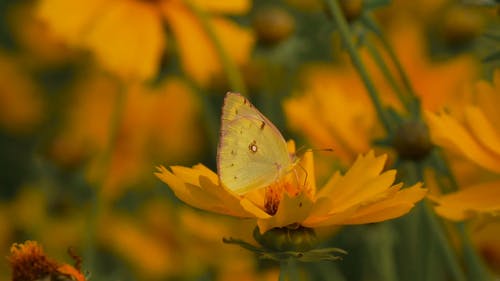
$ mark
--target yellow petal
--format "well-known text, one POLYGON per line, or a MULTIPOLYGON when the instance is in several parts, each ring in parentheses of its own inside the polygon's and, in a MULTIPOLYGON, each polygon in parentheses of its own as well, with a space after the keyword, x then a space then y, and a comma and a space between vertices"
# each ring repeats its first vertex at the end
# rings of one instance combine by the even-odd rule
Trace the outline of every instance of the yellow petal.
POLYGON ((257 205, 252 201, 246 198, 243 198, 240 202, 241 206, 248 212, 252 214, 256 217, 260 219, 267 219, 271 217, 271 215, 270 215, 263 210, 262 207, 257 205))
MULTIPOLYGON (((352 206, 352 207, 339 212, 333 213, 329 213, 328 215, 320 216, 315 215, 311 214, 302 224, 303 226, 310 227, 322 227, 334 225, 343 225, 346 220, 354 215, 359 207, 360 206, 352 206)), ((327 203, 331 204, 327 198, 322 198, 326 201, 322 203, 327 203)), ((329 205, 330 210, 332 205, 329 205)))
POLYGON ((465 114, 466 120, 470 128, 475 136, 477 141, 479 142, 488 149, 497 154, 500 159, 500 135, 499 137, 500 130, 492 124, 480 109, 476 107, 468 106, 465 110, 465 114))
POLYGON ((191 3, 207 11, 215 13, 238 14, 243 14, 248 12, 252 4, 250 0, 233 0, 229 1, 223 0, 213 0, 209 1, 203 0, 191 0, 191 3))
POLYGON ((100 62, 106 67, 112 71, 128 78, 135 77, 142 79, 152 78, 157 72, 161 55, 164 49, 165 39, 160 16, 152 5, 144 4, 137 1, 120 1, 115 3, 101 16, 96 18, 92 25, 83 36, 83 44, 95 52, 100 62))
POLYGON ((458 221, 470 218, 473 214, 478 213, 492 214, 500 212, 500 181, 495 181, 472 186, 464 189, 432 200, 439 204, 439 205, 435 207, 435 211, 440 215, 449 219, 458 221))
MULTIPOLYGON (((221 72, 222 68, 220 63, 220 59, 214 47, 214 43, 210 39, 198 20, 185 6, 180 3, 170 2, 165 3, 162 10, 165 16, 175 37, 180 54, 183 68, 195 81, 202 85, 207 85, 214 76, 221 72)), ((211 18, 210 23, 213 27, 216 34, 228 56, 237 63, 243 63, 247 61, 253 44, 253 38, 250 32, 229 21, 223 19, 211 18)))
POLYGON ((346 224, 361 224, 379 222, 399 217, 407 213, 412 209, 416 202, 420 201, 426 194, 427 190, 422 188, 420 182, 411 187, 399 191, 392 196, 384 200, 360 207, 355 214, 344 222, 346 224))
POLYGON ((295 168, 296 175, 298 176, 296 180, 299 186, 299 189, 303 191, 308 194, 312 198, 314 198, 316 191, 316 179, 314 167, 314 162, 313 155, 312 151, 308 151, 301 157, 300 161, 295 168))
POLYGON ((215 30, 216 35, 219 39, 226 53, 228 54, 230 58, 234 60, 236 64, 241 65, 248 63, 255 42, 255 38, 253 34, 250 29, 242 27, 234 23, 233 21, 227 20, 221 17, 213 17, 213 23, 215 30))
POLYGON ((318 192, 318 198, 325 196, 331 198, 334 208, 338 211, 340 211, 361 202, 374 195, 381 192, 390 187, 395 178, 395 171, 390 171, 380 174, 385 164, 386 154, 376 158, 372 150, 366 156, 360 155, 352 166, 345 175, 333 181, 328 182, 326 186, 318 192))
POLYGON ((110 5, 112 5, 118 1, 86 0, 76 0, 72 1, 60 0, 44 0, 39 2, 38 11, 38 15, 43 21, 47 23, 50 28, 55 34, 72 43, 78 42, 91 23, 99 13, 99 11, 105 10, 110 5))
POLYGON ((179 166, 171 167, 172 173, 162 166, 158 167, 158 172, 154 174, 168 185, 179 199, 192 206, 198 208, 222 214, 240 217, 254 217, 254 215, 246 211, 240 204, 240 198, 236 195, 219 184, 218 179, 214 182, 214 173, 201 165, 197 165, 194 169, 179 166))
POLYGON ((496 172, 500 172, 500 158, 494 156, 491 152, 484 149, 459 122, 448 115, 443 113, 444 114, 439 115, 428 112, 426 112, 426 116, 431 132, 433 138, 435 142, 443 146, 449 146, 462 152, 465 156, 483 167, 496 172))
POLYGON ((269 218, 265 219, 259 219, 257 223, 259 227, 260 232, 263 233, 272 228, 278 227, 282 227, 296 223, 302 223, 308 215, 313 205, 313 203, 310 199, 306 193, 301 193, 296 196, 289 196, 286 192, 281 201, 276 214, 269 218))

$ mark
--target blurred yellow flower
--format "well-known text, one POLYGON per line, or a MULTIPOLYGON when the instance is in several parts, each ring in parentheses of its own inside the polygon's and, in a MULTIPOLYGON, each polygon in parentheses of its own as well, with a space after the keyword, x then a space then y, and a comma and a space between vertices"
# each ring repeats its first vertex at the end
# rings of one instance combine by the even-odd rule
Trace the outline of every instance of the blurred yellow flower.
POLYGON ((426 115, 434 142, 444 147, 458 151, 472 161, 485 168, 496 173, 500 173, 500 129, 495 125, 500 123, 500 113, 497 106, 500 105, 500 70, 497 70, 494 75, 494 79, 493 86, 484 81, 477 83, 475 96, 472 97, 476 101, 474 105, 470 104, 466 106, 463 114, 464 120, 461 122, 447 113, 436 114, 427 110, 426 115))
MULTIPOLYGON (((152 162, 163 160, 172 161, 194 157, 201 147, 201 139, 198 120, 200 107, 191 90, 183 80, 175 77, 167 77, 161 84, 153 88, 138 83, 129 85, 123 94, 123 106, 112 149, 109 166, 104 180, 103 195, 107 198, 118 198, 125 186, 134 184, 147 175, 152 162)), ((110 141, 112 126, 112 117, 119 95, 119 88, 114 81, 104 76, 92 74, 77 87, 73 98, 69 100, 66 122, 61 128, 60 134, 53 141, 50 152, 53 159, 63 165, 78 165, 89 159, 88 178, 93 182, 102 178, 103 167, 100 156, 108 147, 110 141)))
MULTIPOLYGON (((285 101, 283 106, 287 117, 289 126, 296 131, 301 131, 314 147, 325 148, 334 148, 336 153, 341 159, 344 165, 350 164, 358 153, 365 153, 369 150, 373 140, 381 135, 380 125, 363 83, 358 74, 349 62, 348 57, 344 57, 343 63, 338 65, 317 65, 309 66, 304 72, 300 94, 285 101)), ((476 78, 476 63, 471 57, 464 55, 441 61, 432 61, 425 49, 425 41, 422 33, 417 25, 401 22, 388 33, 397 55, 414 87, 415 93, 420 99, 425 109, 434 110, 452 102, 461 103, 460 94, 464 94, 464 88, 476 78), (434 82, 439 77, 439 83, 434 82)), ((392 89, 371 58, 366 48, 361 47, 359 51, 384 104, 402 111, 402 106, 392 89)))
POLYGON ((62 0, 42 0, 39 7, 39 15, 56 34, 73 45, 90 49, 96 54, 97 58, 106 68, 127 78, 149 79, 157 74, 161 58, 166 50, 166 36, 162 25, 166 23, 175 37, 184 70, 198 82, 204 84, 217 72, 221 70, 220 60, 211 41, 190 7, 192 5, 210 14, 210 21, 225 50, 236 63, 244 63, 248 58, 254 40, 249 31, 222 17, 221 14, 243 14, 249 10, 251 2, 247 0, 240 0, 228 2, 218 1, 159 0, 151 1, 129 0, 81 0, 69 2, 62 0))
MULTIPOLYGON (((389 32, 391 42, 399 59, 409 78, 417 96, 421 101, 423 108, 432 111, 440 109, 445 105, 460 104, 463 95, 468 86, 476 80, 478 76, 479 65, 477 60, 470 54, 464 54, 444 59, 430 57, 427 47, 427 42, 423 32, 419 26, 405 22, 397 22, 389 32), (439 77, 439 83, 436 83, 436 77, 439 77)), ((390 92, 390 86, 386 84, 379 92, 384 93, 390 92)))
MULTIPOLYGON (((478 82, 472 97, 473 103, 466 106, 462 113, 463 122, 447 113, 437 114, 427 110, 426 117, 435 143, 459 153, 480 166, 498 174, 500 173, 500 131, 496 125, 500 120, 500 115, 498 108, 500 101, 500 69, 494 73, 493 85, 483 81, 478 82)), ((500 180, 472 185, 456 192, 439 197, 432 197, 439 205, 435 208, 437 213, 452 220, 465 220, 476 214, 497 215, 500 210, 500 180)))
POLYGON ((75 58, 75 52, 62 44, 48 28, 46 25, 42 24, 41 20, 35 16, 36 12, 36 8, 31 1, 26 2, 17 2, 9 8, 9 11, 6 17, 8 27, 13 31, 13 36, 20 49, 19 55, 23 63, 27 65, 32 69, 38 70, 48 66, 54 66, 63 63, 67 63, 70 58, 75 58))
POLYGON ((27 71, 21 66, 16 58, 8 57, 6 54, 0 53, 0 127, 11 133, 20 134, 32 132, 34 128, 44 120, 44 103, 42 95, 40 91, 34 82, 30 78, 27 71))
POLYGON ((249 252, 242 252, 238 249, 233 247, 221 247, 221 237, 230 233, 237 235, 244 232, 251 233, 253 225, 235 224, 238 220, 228 217, 222 217, 200 212, 187 207, 169 205, 169 201, 162 198, 149 200, 132 214, 128 215, 122 212, 111 212, 101 218, 99 230, 99 237, 104 246, 129 263, 136 279, 141 280, 163 280, 183 276, 198 276, 209 268, 224 276, 229 276, 237 272, 243 276, 254 274, 255 262, 253 255, 249 252), (239 259, 233 259, 237 255, 239 259))
MULTIPOLYGON (((313 154, 309 151, 304 154, 293 173, 289 173, 271 185, 239 196, 221 184, 217 175, 200 163, 192 168, 176 166, 170 167, 171 171, 163 167, 159 167, 156 175, 170 187, 179 199, 195 207, 218 213, 239 217, 256 218, 261 234, 271 229, 293 225, 313 228, 334 225, 359 224, 378 222, 398 217, 408 213, 416 202, 422 199, 426 192, 419 184, 401 190, 402 184, 392 185, 395 179, 396 170, 382 172, 386 158, 385 156, 375 157, 373 152, 360 156, 345 175, 336 172, 321 190, 317 192, 314 173, 313 154)), ((290 142, 290 151, 295 152, 294 144, 290 142)))
POLYGON ((496 277, 500 275, 500 240, 498 239, 500 232, 500 223, 491 223, 487 225, 484 225, 484 222, 479 222, 479 225, 477 224, 471 227, 472 239, 476 247, 486 263, 487 263, 492 271, 496 273, 496 277))
POLYGON ((304 90, 303 95, 286 100, 283 105, 289 125, 292 129, 302 132, 317 148, 334 148, 336 157, 340 158, 345 165, 352 163, 358 153, 365 153, 370 150, 371 140, 374 133, 376 121, 376 114, 360 78, 352 67, 336 68, 324 65, 315 65, 306 69, 302 74, 304 90))
POLYGON ((498 216, 500 213, 500 181, 493 181, 464 188, 460 191, 449 194, 439 197, 429 196, 439 205, 435 207, 436 213, 451 220, 459 221, 471 218, 479 214, 490 216, 498 216))
POLYGON ((66 277, 76 281, 85 281, 85 278, 81 272, 73 266, 66 264, 60 264, 46 256, 41 246, 36 241, 27 241, 21 244, 15 243, 11 247, 9 259, 12 269, 12 281, 32 281, 45 280, 55 278, 61 278, 66 277))

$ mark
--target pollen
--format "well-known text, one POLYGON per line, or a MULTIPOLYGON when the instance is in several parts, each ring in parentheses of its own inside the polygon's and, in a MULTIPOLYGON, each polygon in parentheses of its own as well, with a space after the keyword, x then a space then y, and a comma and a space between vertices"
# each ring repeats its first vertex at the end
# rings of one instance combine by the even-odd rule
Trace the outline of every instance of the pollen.
POLYGON ((291 183, 285 180, 281 180, 276 182, 269 186, 265 188, 264 208, 267 213, 271 215, 275 215, 278 210, 279 205, 283 197, 283 193, 289 193, 291 183))

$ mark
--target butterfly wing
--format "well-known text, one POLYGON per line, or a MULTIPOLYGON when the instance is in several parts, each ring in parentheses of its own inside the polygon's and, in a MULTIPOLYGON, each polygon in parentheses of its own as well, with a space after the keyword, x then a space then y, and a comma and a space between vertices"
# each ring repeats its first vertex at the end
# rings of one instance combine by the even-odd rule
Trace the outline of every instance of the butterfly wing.
POLYGON ((221 180, 224 185, 237 193, 242 194, 256 188, 267 186, 277 180, 283 173, 287 172, 292 164, 286 144, 281 134, 271 122, 266 118, 245 98, 239 94, 227 93, 223 108, 220 140, 218 150, 218 173, 221 180))

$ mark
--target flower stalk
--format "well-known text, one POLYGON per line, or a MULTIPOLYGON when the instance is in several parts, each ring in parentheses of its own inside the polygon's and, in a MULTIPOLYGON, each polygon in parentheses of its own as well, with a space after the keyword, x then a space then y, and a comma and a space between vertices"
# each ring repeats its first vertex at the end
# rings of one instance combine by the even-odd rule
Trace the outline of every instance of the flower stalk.
POLYGON ((98 174, 94 183, 93 182, 94 187, 91 205, 91 209, 88 220, 88 229, 86 237, 86 242, 85 259, 87 263, 87 267, 90 272, 95 272, 96 260, 96 245, 98 225, 98 221, 101 216, 104 206, 103 192, 105 179, 108 173, 114 148, 116 143, 121 123, 127 97, 127 86, 120 82, 114 108, 111 116, 109 132, 108 142, 101 156, 100 163, 99 162, 100 167, 99 171, 103 173, 98 174))
MULTIPOLYGON (((398 58, 397 54, 395 53, 394 49, 385 35, 382 31, 378 24, 371 15, 365 15, 363 18, 364 23, 373 31, 375 35, 377 35, 379 39, 386 51, 395 67, 404 86, 407 90, 402 94, 408 94, 410 95, 401 100, 404 103, 405 100, 413 100, 413 101, 417 100, 417 97, 413 87, 401 63, 398 58)), ((408 110, 411 110, 411 108, 407 107, 408 110)))
MULTIPOLYGON (((372 17, 365 14, 362 21, 376 34, 390 58, 396 69, 405 89, 400 88, 387 66, 374 46, 369 43, 365 43, 369 52, 407 110, 416 117, 422 116, 420 106, 418 99, 409 79, 394 50, 386 37, 372 17)), ((338 0, 325 0, 325 3, 339 31, 341 37, 355 67, 363 80, 380 119, 389 134, 394 133, 394 128, 387 118, 387 114, 383 108, 377 92, 359 55, 351 38, 351 33, 348 25, 342 14, 338 0)), ((432 234, 437 240, 440 247, 440 250, 454 280, 466 280, 465 276, 443 230, 438 221, 427 205, 423 204, 423 218, 427 223, 432 234)), ((458 225, 458 230, 468 268, 468 273, 470 280, 488 280, 487 274, 484 269, 480 260, 473 248, 462 225, 458 225)), ((423 175, 418 167, 414 167, 409 170, 416 170, 406 175, 405 179, 411 181, 423 180, 423 175)), ((445 175, 448 178, 453 178, 448 167, 444 167, 445 175)), ((442 160, 440 156, 433 155, 430 159, 431 164, 437 160, 442 160)), ((422 165, 418 163, 414 163, 410 166, 422 165)), ((442 165, 443 161, 437 161, 442 165)), ((453 184, 454 180, 449 180, 453 184)))
POLYGON ((212 42, 216 51, 218 55, 223 68, 227 76, 230 87, 232 92, 238 92, 246 96, 247 94, 247 90, 243 79, 241 74, 236 65, 225 50, 223 45, 218 36, 216 35, 215 30, 209 19, 207 14, 190 1, 185 1, 189 7, 197 17, 199 20, 206 33, 212 42))
POLYGON ((403 89, 398 84, 395 78, 389 69, 388 65, 386 63, 383 59, 380 53, 377 49, 371 42, 370 40, 364 40, 364 46, 366 46, 368 51, 374 60, 378 67, 380 69, 401 102, 406 109, 410 108, 410 102, 408 98, 405 94, 403 89))
POLYGON ((325 0, 325 3, 332 16, 332 18, 338 29, 343 42, 347 49, 353 64, 361 77, 366 87, 370 97, 375 107, 377 113, 384 127, 388 133, 392 132, 394 128, 384 110, 376 88, 367 71, 357 51, 354 43, 351 37, 351 33, 347 22, 342 13, 338 0, 325 0))

